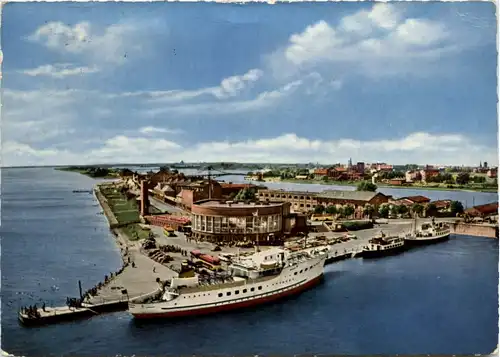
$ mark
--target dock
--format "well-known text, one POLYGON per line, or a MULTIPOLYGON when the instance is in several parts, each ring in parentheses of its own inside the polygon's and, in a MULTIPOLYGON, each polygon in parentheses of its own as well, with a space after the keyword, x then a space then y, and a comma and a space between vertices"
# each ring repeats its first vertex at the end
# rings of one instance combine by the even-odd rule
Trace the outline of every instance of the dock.
POLYGON ((104 313, 109 312, 123 311, 127 309, 128 303, 128 298, 124 298, 120 300, 110 301, 99 304, 87 304, 83 303, 79 306, 75 307, 66 306, 56 307, 50 307, 36 308, 36 310, 29 310, 23 307, 18 313, 18 320, 25 326, 38 326, 52 324, 67 321, 73 321, 79 319, 87 318, 104 313))

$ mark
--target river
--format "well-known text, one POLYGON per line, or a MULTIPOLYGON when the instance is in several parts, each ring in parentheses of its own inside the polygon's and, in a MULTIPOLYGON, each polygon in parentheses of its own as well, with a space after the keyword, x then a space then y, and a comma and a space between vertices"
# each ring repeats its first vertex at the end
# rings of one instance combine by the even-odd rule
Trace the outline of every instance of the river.
MULTIPOLYGON (((445 243, 413 250, 401 255, 372 261, 356 259, 327 266, 324 284, 293 299, 251 310, 172 322, 164 321, 146 325, 135 323, 127 312, 102 315, 86 320, 37 328, 22 328, 17 321, 16 310, 21 305, 40 303, 41 298, 49 304, 63 304, 67 296, 78 296, 77 280, 82 280, 84 290, 120 266, 120 255, 93 195, 71 192, 76 189, 91 189, 96 181, 82 175, 45 168, 36 169, 2 169, 2 223, 0 230, 2 253, 1 266, 2 350, 23 356, 168 355, 209 355, 378 354, 487 354, 495 348, 498 338, 498 240, 472 237, 454 237, 445 243)), ((475 195, 477 204, 492 200, 492 195, 480 193, 454 192, 453 199, 464 201, 475 195)), ((419 192, 436 200, 437 191, 419 192)), ((284 184, 291 189, 296 185, 284 184)))

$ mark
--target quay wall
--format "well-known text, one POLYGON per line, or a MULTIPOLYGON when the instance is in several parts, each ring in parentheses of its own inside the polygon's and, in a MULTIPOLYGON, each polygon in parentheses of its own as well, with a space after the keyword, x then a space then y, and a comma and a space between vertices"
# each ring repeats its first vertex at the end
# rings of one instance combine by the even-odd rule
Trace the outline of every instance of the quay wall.
POLYGON ((109 225, 111 229, 120 227, 117 219, 110 208, 106 198, 104 196, 101 191, 99 186, 97 186, 94 190, 96 197, 98 200, 103 210, 104 214, 106 217, 109 225))
POLYGON ((499 235, 499 230, 497 226, 491 225, 479 224, 475 224, 459 222, 455 222, 455 223, 451 225, 451 233, 458 235, 465 235, 483 237, 494 238, 498 239, 499 235))

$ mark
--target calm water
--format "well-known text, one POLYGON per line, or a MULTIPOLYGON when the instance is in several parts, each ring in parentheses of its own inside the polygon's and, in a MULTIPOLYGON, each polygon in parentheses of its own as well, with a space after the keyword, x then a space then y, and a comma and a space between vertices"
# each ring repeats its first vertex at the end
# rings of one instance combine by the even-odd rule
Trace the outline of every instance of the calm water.
MULTIPOLYGON (((378 354, 466 354, 491 352, 496 347, 498 336, 498 240, 457 236, 445 243, 408 252, 403 255, 374 261, 352 260, 328 266, 324 285, 285 303, 265 306, 253 311, 246 311, 173 322, 158 322, 143 325, 133 322, 127 313, 110 314, 83 321, 30 329, 19 327, 15 309, 22 304, 34 304, 41 298, 52 304, 63 304, 67 295, 78 295, 77 281, 81 279, 85 290, 120 265, 119 253, 98 206, 92 195, 71 193, 72 189, 90 189, 95 182, 81 175, 47 169, 2 169, 2 224, 1 228, 2 266, 2 348, 11 353, 30 356, 47 355, 190 355, 194 354, 213 355, 378 354)), ((474 193, 476 204, 495 200, 495 195, 474 193)), ((431 198, 442 197, 443 192, 418 192, 431 198)), ((472 193, 452 192, 464 202, 472 193)), ((450 192, 445 192, 444 197, 451 197, 450 192)))

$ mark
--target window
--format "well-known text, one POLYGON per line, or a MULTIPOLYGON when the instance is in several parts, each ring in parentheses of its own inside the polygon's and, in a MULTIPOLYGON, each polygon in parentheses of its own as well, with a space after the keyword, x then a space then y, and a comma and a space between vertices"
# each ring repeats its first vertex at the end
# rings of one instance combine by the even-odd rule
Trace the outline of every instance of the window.
POLYGON ((226 295, 229 296, 231 295, 231 292, 227 292, 226 295))
POLYGON ((236 290, 235 293, 235 295, 238 295, 239 294, 239 290, 236 290))
POLYGON ((255 288, 253 287, 249 290, 252 292, 256 291, 255 290, 255 288))
POLYGON ((218 297, 222 297, 223 295, 224 294, 220 293, 219 292, 218 297))
POLYGON ((258 290, 262 290, 262 286, 260 286, 259 285, 258 290))
POLYGON ((302 271, 304 270, 300 270, 300 273, 304 272, 302 271))
POLYGON ((294 275, 297 275, 297 272, 294 272, 294 275))
POLYGON ((304 271, 307 271, 309 269, 307 268, 306 267, 304 271))
POLYGON ((243 289, 242 293, 243 291, 243 293, 247 293, 247 289, 243 289))

